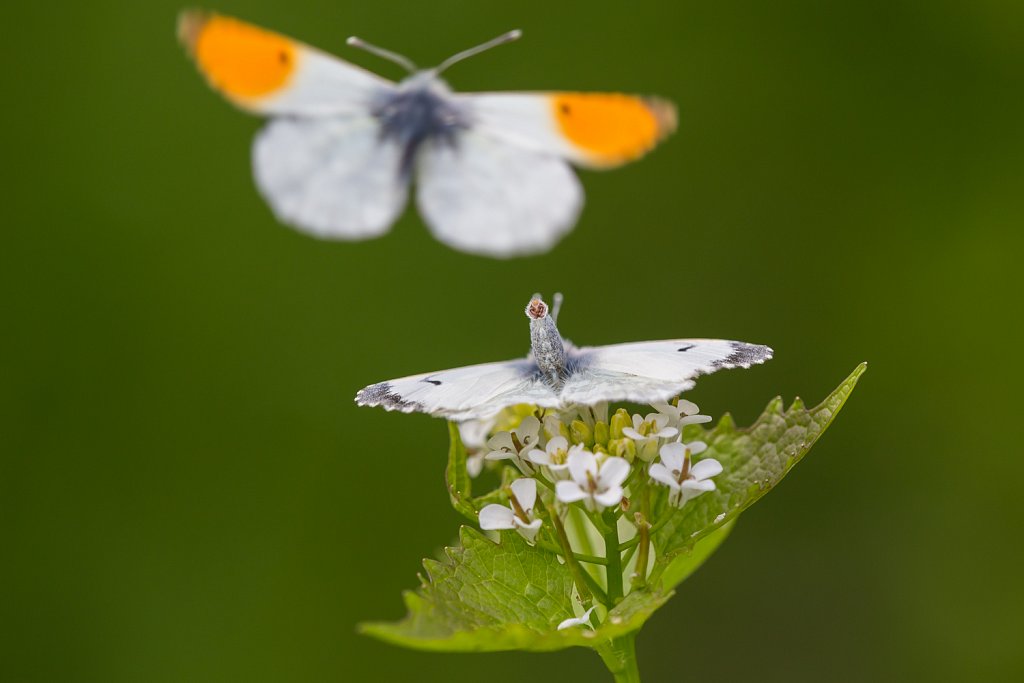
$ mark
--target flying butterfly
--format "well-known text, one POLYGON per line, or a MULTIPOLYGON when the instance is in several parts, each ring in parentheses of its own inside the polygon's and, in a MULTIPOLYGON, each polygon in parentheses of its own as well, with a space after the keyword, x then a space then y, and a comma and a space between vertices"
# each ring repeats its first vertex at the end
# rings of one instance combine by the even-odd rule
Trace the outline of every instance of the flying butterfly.
POLYGON ((358 405, 381 406, 388 410, 425 413, 457 422, 486 419, 506 407, 518 404, 531 404, 543 408, 561 409, 573 405, 591 405, 602 402, 623 401, 650 403, 665 401, 693 387, 697 376, 735 367, 747 368, 773 358, 772 348, 736 341, 704 339, 681 339, 618 344, 595 347, 576 347, 562 337, 555 324, 562 297, 556 294, 552 309, 536 294, 525 309, 530 322, 531 351, 525 359, 482 364, 406 377, 370 385, 357 393, 355 400, 358 405))
POLYGON ((407 68, 410 75, 397 84, 305 44, 230 17, 190 9, 179 16, 178 35, 210 84, 241 109, 273 119, 255 138, 252 157, 256 184, 278 218, 296 229, 322 238, 356 240, 385 234, 403 210, 415 175, 419 211, 437 239, 459 250, 498 258, 545 252, 574 226, 583 204, 583 190, 570 164, 591 168, 611 168, 639 158, 675 129, 676 109, 665 100, 612 93, 537 92, 454 93, 439 75, 458 61, 520 37, 516 30, 457 54, 431 69, 418 69, 409 59, 352 37, 348 43, 407 68))

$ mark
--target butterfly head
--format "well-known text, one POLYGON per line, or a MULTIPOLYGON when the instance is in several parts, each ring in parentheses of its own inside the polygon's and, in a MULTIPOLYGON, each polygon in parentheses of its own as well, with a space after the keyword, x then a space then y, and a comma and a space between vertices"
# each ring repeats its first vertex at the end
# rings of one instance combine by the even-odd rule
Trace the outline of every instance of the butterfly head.
POLYGON ((544 301, 539 298, 533 298, 527 306, 525 311, 528 318, 532 320, 540 320, 547 316, 549 311, 548 305, 544 301))

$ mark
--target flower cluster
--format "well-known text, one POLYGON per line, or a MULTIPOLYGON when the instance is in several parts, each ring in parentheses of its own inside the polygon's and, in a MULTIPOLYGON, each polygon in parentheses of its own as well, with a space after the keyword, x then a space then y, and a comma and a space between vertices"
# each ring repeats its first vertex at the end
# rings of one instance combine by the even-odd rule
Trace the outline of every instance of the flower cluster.
MULTIPOLYGON (((722 465, 713 458, 696 459, 708 449, 703 441, 683 442, 684 427, 711 421, 691 401, 654 404, 649 415, 632 414, 621 408, 609 416, 608 404, 575 408, 569 411, 548 411, 518 405, 487 421, 460 424, 460 433, 469 453, 466 470, 475 478, 486 468, 502 472, 503 487, 489 498, 506 502, 485 504, 478 512, 480 528, 487 530, 514 530, 530 544, 555 553, 575 571, 580 596, 595 594, 606 607, 626 594, 625 577, 635 586, 644 582, 653 550, 650 535, 695 497, 716 489, 712 478, 722 473, 722 465), (594 578, 601 573, 582 567, 580 563, 605 564, 604 582, 594 578)), ((577 618, 565 620, 558 628, 589 624, 590 609, 577 618)))

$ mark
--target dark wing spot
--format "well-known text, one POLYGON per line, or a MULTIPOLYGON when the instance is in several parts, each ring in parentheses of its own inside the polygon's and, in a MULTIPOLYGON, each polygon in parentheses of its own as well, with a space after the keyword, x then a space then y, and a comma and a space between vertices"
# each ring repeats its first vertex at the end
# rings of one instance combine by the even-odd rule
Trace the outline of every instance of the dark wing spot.
POLYGON ((566 115, 570 114, 571 110, 570 106, 567 104, 563 103, 560 107, 561 112, 566 115))
POLYGON ((429 383, 435 386, 439 386, 443 383, 440 381, 427 378, 425 378, 420 381, 424 382, 429 383))
POLYGON ((409 401, 404 399, 401 394, 397 393, 387 381, 366 387, 357 394, 355 400, 358 405, 383 406, 389 410, 400 410, 404 412, 411 412, 423 409, 422 404, 416 401, 409 401))
POLYGON ((677 350, 679 352, 685 352, 695 348, 696 344, 689 344, 687 345, 682 347, 677 350))
POLYGON ((766 346, 734 341, 730 343, 733 352, 725 358, 713 362, 711 366, 715 369, 739 367, 747 368, 754 364, 759 364, 772 358, 773 353, 772 349, 766 346))
POLYGON ((282 50, 278 54, 278 59, 281 64, 285 65, 289 64, 290 58, 287 52, 282 50))

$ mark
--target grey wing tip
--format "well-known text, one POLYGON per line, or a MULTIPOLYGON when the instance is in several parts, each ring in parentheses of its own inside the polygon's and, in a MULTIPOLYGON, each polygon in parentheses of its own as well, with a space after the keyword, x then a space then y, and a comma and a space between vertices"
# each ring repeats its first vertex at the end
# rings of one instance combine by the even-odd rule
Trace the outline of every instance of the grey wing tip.
POLYGON ((741 367, 745 369, 753 365, 762 363, 773 358, 773 349, 767 346, 735 341, 730 342, 732 353, 714 364, 715 369, 741 367))
POLYGON ((407 413, 423 410, 422 404, 416 401, 405 400, 402 395, 395 391, 390 382, 381 382, 365 387, 356 394, 355 401, 359 406, 381 406, 390 411, 397 410, 407 413))

